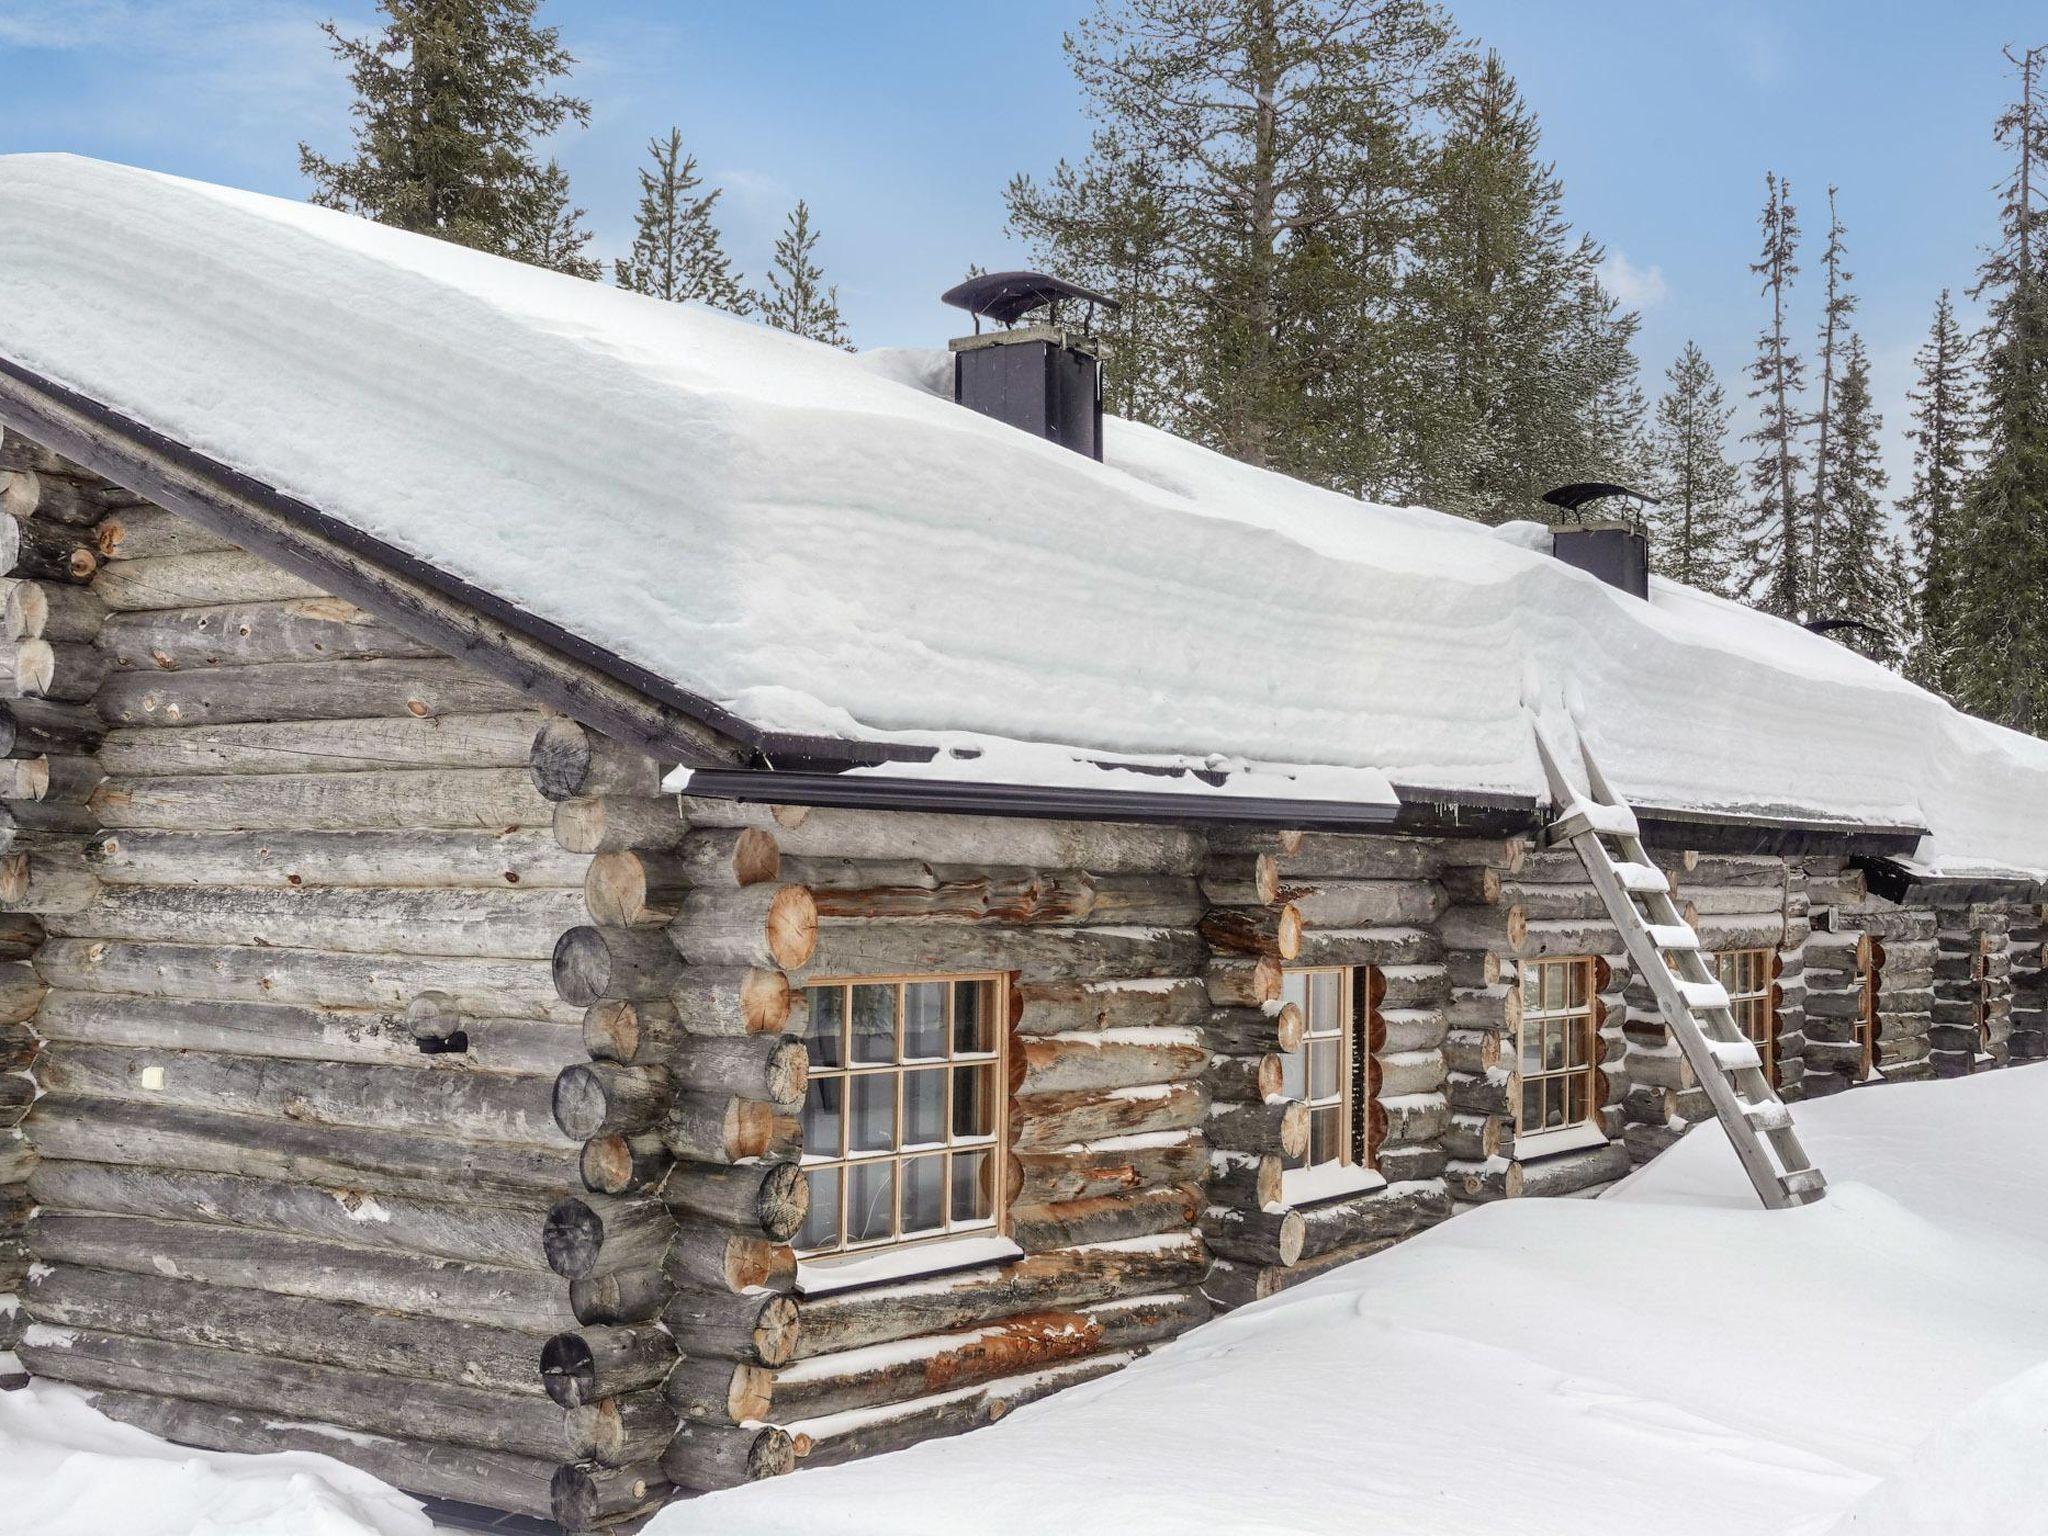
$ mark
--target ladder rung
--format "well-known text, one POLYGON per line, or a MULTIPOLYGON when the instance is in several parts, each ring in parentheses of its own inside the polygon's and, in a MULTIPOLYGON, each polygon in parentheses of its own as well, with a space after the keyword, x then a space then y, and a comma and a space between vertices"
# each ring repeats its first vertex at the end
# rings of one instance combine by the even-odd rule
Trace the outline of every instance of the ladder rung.
POLYGON ((1559 816, 1560 822, 1575 817, 1582 819, 1590 829, 1603 835, 1635 837, 1639 835, 1638 823, 1631 809, 1625 805, 1609 805, 1579 797, 1563 808, 1559 816))
POLYGON ((1826 1180, 1818 1168, 1807 1168, 1779 1175, 1780 1187, 1790 1196, 1817 1195, 1826 1189, 1826 1180))
POLYGON ((1647 926, 1647 931, 1653 944, 1661 951, 1672 952, 1695 951, 1701 947, 1697 934, 1688 924, 1656 925, 1647 926))
POLYGON ((1760 1068, 1762 1064, 1753 1042, 1744 1039, 1729 1041, 1708 1040, 1708 1045, 1715 1062, 1725 1071, 1732 1072, 1751 1067, 1760 1068))
POLYGON ((1767 1132, 1788 1129, 1792 1126, 1791 1112, 1783 1102, 1774 1099, 1758 1103, 1740 1099, 1745 1119, 1756 1131, 1767 1132))
POLYGON ((1613 867, 1624 889, 1635 894, 1660 894, 1669 892, 1669 883, 1662 871, 1651 865, 1628 862, 1616 862, 1613 867))
POLYGON ((1690 1008, 1697 1010, 1729 1007, 1730 1000, 1724 986, 1718 981, 1694 982, 1678 979, 1674 983, 1680 995, 1690 1008))

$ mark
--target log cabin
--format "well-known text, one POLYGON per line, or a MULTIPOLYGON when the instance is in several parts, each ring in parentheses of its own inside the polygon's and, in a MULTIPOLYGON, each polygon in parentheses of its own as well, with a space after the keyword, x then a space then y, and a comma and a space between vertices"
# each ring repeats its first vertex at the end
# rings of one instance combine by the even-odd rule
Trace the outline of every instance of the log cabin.
POLYGON ((1712 1113, 1579 857, 1554 842, 1532 725, 1593 741, 1784 1100, 2041 1058, 2048 745, 1971 720, 1821 637, 1655 578, 1622 589, 1579 567, 1570 530, 1483 527, 1319 491, 1089 410, 1095 354, 1056 317, 924 351, 854 355, 293 204, 63 156, 0 157, 0 479, 10 694, 0 719, 0 1377, 74 1383, 112 1416, 198 1447, 326 1451, 433 1501, 440 1516, 626 1531, 672 1498, 976 1428, 1238 1307, 1490 1200, 1595 1191, 1712 1113))

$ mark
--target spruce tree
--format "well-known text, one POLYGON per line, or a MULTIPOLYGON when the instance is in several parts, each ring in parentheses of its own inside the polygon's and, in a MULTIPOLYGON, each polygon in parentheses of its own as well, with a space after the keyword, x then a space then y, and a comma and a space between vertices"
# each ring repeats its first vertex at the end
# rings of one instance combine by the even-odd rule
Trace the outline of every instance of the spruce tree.
POLYGON ((1971 450, 1976 435, 1971 345, 1956 318, 1949 292, 1942 290, 1927 339, 1916 354, 1917 383, 1908 396, 1913 412, 1913 484, 1902 506, 1908 520, 1917 585, 1913 604, 1915 643, 1906 672, 1914 681, 1945 695, 1952 694, 1957 606, 1954 560, 1971 450))
POLYGON ((533 197, 523 201, 506 255, 533 265, 594 281, 601 274, 600 262, 582 254, 592 235, 582 224, 586 210, 570 205, 568 176, 552 158, 538 174, 533 197))
POLYGON ((1899 634, 1911 611, 1892 561, 1892 540, 1886 527, 1882 495, 1888 480, 1881 463, 1882 420, 1871 397, 1868 355, 1859 336, 1845 329, 1837 338, 1840 366, 1834 403, 1834 428, 1825 493, 1815 490, 1815 503, 1826 508, 1826 523, 1819 540, 1810 606, 1818 616, 1856 620, 1863 627, 1833 631, 1839 641, 1889 666, 1898 667, 1905 660, 1899 634))
POLYGON ((533 144, 570 122, 588 123, 588 103, 547 87, 574 65, 553 28, 533 25, 537 0, 379 0, 387 24, 371 38, 345 38, 332 20, 323 25, 334 55, 346 64, 354 92, 354 152, 347 159, 331 159, 300 143, 300 170, 314 182, 314 202, 500 255, 537 247, 568 248, 574 235, 558 227, 568 205, 565 177, 535 160, 533 144))
POLYGON ((1690 340, 1667 372, 1668 389, 1658 402, 1651 438, 1654 472, 1651 480, 1660 503, 1650 510, 1654 568, 1677 581, 1719 595, 1732 595, 1736 584, 1740 507, 1740 477, 1726 455, 1726 438, 1733 411, 1704 353, 1690 340))
POLYGON ((1804 386, 1804 364, 1788 338, 1788 295, 1797 272, 1798 221, 1787 182, 1772 173, 1767 175, 1767 199, 1760 221, 1764 239, 1759 260, 1751 266, 1771 304, 1771 321, 1760 334, 1757 354, 1749 368, 1750 398, 1758 403, 1759 423, 1744 439, 1759 449, 1748 471, 1752 498, 1743 526, 1744 596, 1761 596, 1765 608, 1794 620, 1804 616, 1807 596, 1803 577, 1809 563, 1810 546, 1798 490, 1801 473, 1799 396, 1804 386))
POLYGON ((1976 294, 1988 302, 1982 357, 1983 453, 1980 469, 1970 482, 1952 545, 1954 620, 1948 660, 1955 701, 1972 712, 2034 734, 2048 733, 2048 285, 2042 272, 2043 178, 2048 172, 2048 110, 2044 110, 2042 71, 2048 48, 2008 54, 2020 76, 2020 97, 1997 120, 1994 137, 2012 157, 2013 168, 2004 185, 1999 240, 1985 258, 1976 294))
POLYGON ((813 254, 819 236, 811 225, 806 203, 799 199, 774 247, 773 263, 768 276, 768 291, 757 299, 761 315, 771 325, 845 350, 854 350, 838 306, 836 285, 828 287, 813 254))
POLYGON ((680 130, 672 128, 667 138, 649 140, 650 167, 638 171, 641 192, 631 256, 614 262, 614 279, 621 288, 672 301, 698 301, 735 314, 748 314, 752 300, 724 251, 712 214, 723 190, 715 187, 698 196, 703 183, 694 157, 682 154, 680 130))
POLYGON ((1818 335, 1820 372, 1818 408, 1813 419, 1815 432, 1807 538, 1808 550, 1806 586, 1811 592, 1820 581, 1821 553, 1830 529, 1829 498, 1833 490, 1834 405, 1840 355, 1857 301, 1849 286, 1853 275, 1846 268, 1845 234, 1836 207, 1837 188, 1830 184, 1827 190, 1829 222, 1827 241, 1822 258, 1824 281, 1823 313, 1818 335))

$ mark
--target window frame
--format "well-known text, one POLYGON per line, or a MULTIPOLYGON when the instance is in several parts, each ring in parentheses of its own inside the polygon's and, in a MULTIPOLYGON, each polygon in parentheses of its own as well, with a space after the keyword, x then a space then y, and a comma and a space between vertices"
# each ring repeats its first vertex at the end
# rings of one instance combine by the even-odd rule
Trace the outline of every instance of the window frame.
POLYGON ((1739 1030, 1757 1048, 1761 1065, 1768 1081, 1775 1090, 1780 1084, 1778 1049, 1779 1022, 1776 993, 1777 950, 1762 946, 1745 946, 1711 953, 1715 976, 1728 993, 1730 1011, 1739 1030), (1738 962, 1745 957, 1754 957, 1758 963, 1759 985, 1741 989, 1731 984, 1722 967, 1723 960, 1738 962), (1758 1004, 1760 1008, 1764 1033, 1761 1039, 1749 1029, 1750 1009, 1758 1004))
POLYGON ((1521 1001, 1514 1042, 1513 1145, 1518 1156, 1534 1151, 1563 1150, 1608 1140, 1600 1125, 1601 1104, 1599 1088, 1603 1049, 1600 1034, 1602 1011, 1599 983, 1600 959, 1597 955, 1535 956, 1519 961, 1516 985, 1521 1001), (1565 1067, 1528 1072, 1528 1026, 1583 1020, 1585 1060, 1578 1069, 1571 1068, 1569 1039, 1566 1045, 1565 1067), (1579 1119, 1567 1119, 1555 1126, 1525 1126, 1529 1082, 1561 1084, 1561 1100, 1569 1113, 1570 1083, 1575 1076, 1583 1080, 1586 1113, 1579 1119), (1573 1007, 1570 981, 1565 982, 1565 1006, 1553 1010, 1540 1006, 1546 970, 1568 970, 1581 974, 1586 987, 1583 1007, 1573 1007), (1537 1005, 1532 1008, 1528 997, 1532 979, 1536 981, 1537 1005))
POLYGON ((1866 936, 1859 947, 1861 964, 1860 987, 1861 994, 1856 1035, 1860 1048, 1860 1068, 1857 1081, 1865 1081, 1877 1074, 1880 1056, 1879 1043, 1880 1036, 1879 1013, 1885 955, 1882 943, 1866 936))
POLYGON ((1287 1001, 1287 982, 1297 977, 1304 981, 1304 1031, 1302 1045, 1282 1057, 1300 1060, 1302 1094, 1288 1094, 1289 1099, 1309 1104, 1312 1117, 1318 1107, 1335 1106, 1339 1119, 1338 1151, 1336 1158, 1310 1162, 1307 1153, 1299 1166, 1282 1166, 1283 1202, 1291 1206, 1339 1198, 1382 1186, 1386 1182, 1377 1167, 1371 1120, 1375 966, 1330 964, 1283 967, 1283 1001, 1287 1001), (1315 1039, 1338 1039, 1337 1095, 1307 1098, 1310 1044, 1315 1039), (1315 976, 1336 975, 1339 992, 1340 1025, 1335 1032, 1313 1033, 1312 1001, 1315 976))
POLYGON ((1984 935, 1972 930, 1971 994, 1973 1017, 1978 1041, 1976 1054, 1980 1056, 1992 1055, 1989 956, 1984 935))
POLYGON ((1009 1065, 1011 1053, 1011 976, 1005 971, 968 970, 949 972, 827 976, 805 982, 803 989, 807 1013, 804 1038, 808 1041, 813 993, 834 988, 843 992, 840 1066, 810 1070, 811 1079, 842 1082, 840 1148, 830 1153, 813 1152, 806 1137, 799 1164, 806 1177, 828 1168, 838 1168, 838 1239, 832 1247, 809 1249, 797 1246, 801 1231, 790 1242, 801 1266, 828 1269, 888 1254, 973 1240, 1009 1238, 1009 1065), (896 989, 893 1060, 865 1064, 852 1061, 853 988, 885 985, 896 989), (903 1142, 904 1078, 908 1072, 938 1068, 946 1071, 945 1140, 906 1150, 903 1142), (857 1077, 884 1075, 895 1078, 893 1147, 880 1151, 853 1151, 851 1084, 857 1077), (854 1242, 847 1239, 852 1167, 890 1164, 893 1190, 890 1236, 854 1242), (946 1054, 942 1057, 904 1059, 903 1049, 908 1017, 905 987, 938 982, 947 986, 946 1054), (938 1152, 947 1158, 941 1185, 942 1228, 903 1235, 903 1166, 906 1162, 938 1152), (961 1140, 951 1131, 954 1096, 953 1069, 958 1063, 989 1068, 993 1075, 991 1131, 961 1140), (991 1216, 956 1225, 950 1208, 952 1155, 956 1148, 987 1154, 991 1216), (953 1009, 959 983, 987 984, 993 1045, 988 1052, 959 1053, 955 1050, 953 1009))

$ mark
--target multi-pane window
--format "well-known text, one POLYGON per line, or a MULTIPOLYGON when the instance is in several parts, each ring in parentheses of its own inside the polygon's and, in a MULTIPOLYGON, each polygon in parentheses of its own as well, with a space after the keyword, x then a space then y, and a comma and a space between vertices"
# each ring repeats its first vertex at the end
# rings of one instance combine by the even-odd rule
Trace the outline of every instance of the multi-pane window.
POLYGON ((1355 1081, 1359 1053, 1357 1043, 1357 973, 1346 967, 1289 970, 1283 977, 1283 1000, 1300 1008, 1305 1026, 1301 1046, 1284 1056, 1282 1091, 1285 1097, 1309 1104, 1310 1136, 1306 1156, 1286 1159, 1288 1169, 1362 1161, 1363 1140, 1356 1108, 1362 1098, 1355 1081))
POLYGON ((1716 975, 1730 999, 1729 1006, 1739 1030, 1754 1044, 1765 1075, 1774 1086, 1779 1080, 1776 1045, 1776 1022, 1772 995, 1775 955, 1770 949, 1745 949, 1717 952, 1712 956, 1716 975))
POLYGON ((1880 1027, 1878 1013, 1882 985, 1883 947, 1874 939, 1865 939, 1857 1036, 1860 1049, 1859 1081, 1872 1076, 1878 1063, 1880 1027))
POLYGON ((1000 1184, 1003 1023, 1003 981, 994 975, 936 978, 856 979, 808 988, 809 1085, 803 1112, 803 1164, 809 1187, 809 1214, 794 1246, 806 1257, 994 1228, 1000 1184))
POLYGON ((1991 1023, 1989 959, 1981 940, 1973 947, 1971 965, 1971 994, 1973 1019, 1979 1039, 1978 1052, 1988 1054, 1991 1049, 1991 1023))
POLYGON ((1595 961, 1591 956, 1529 961, 1523 964, 1519 1064, 1521 1094, 1518 1133, 1524 1137, 1566 1129, 1589 1122, 1599 1107, 1596 1083, 1598 1063, 1595 961))

